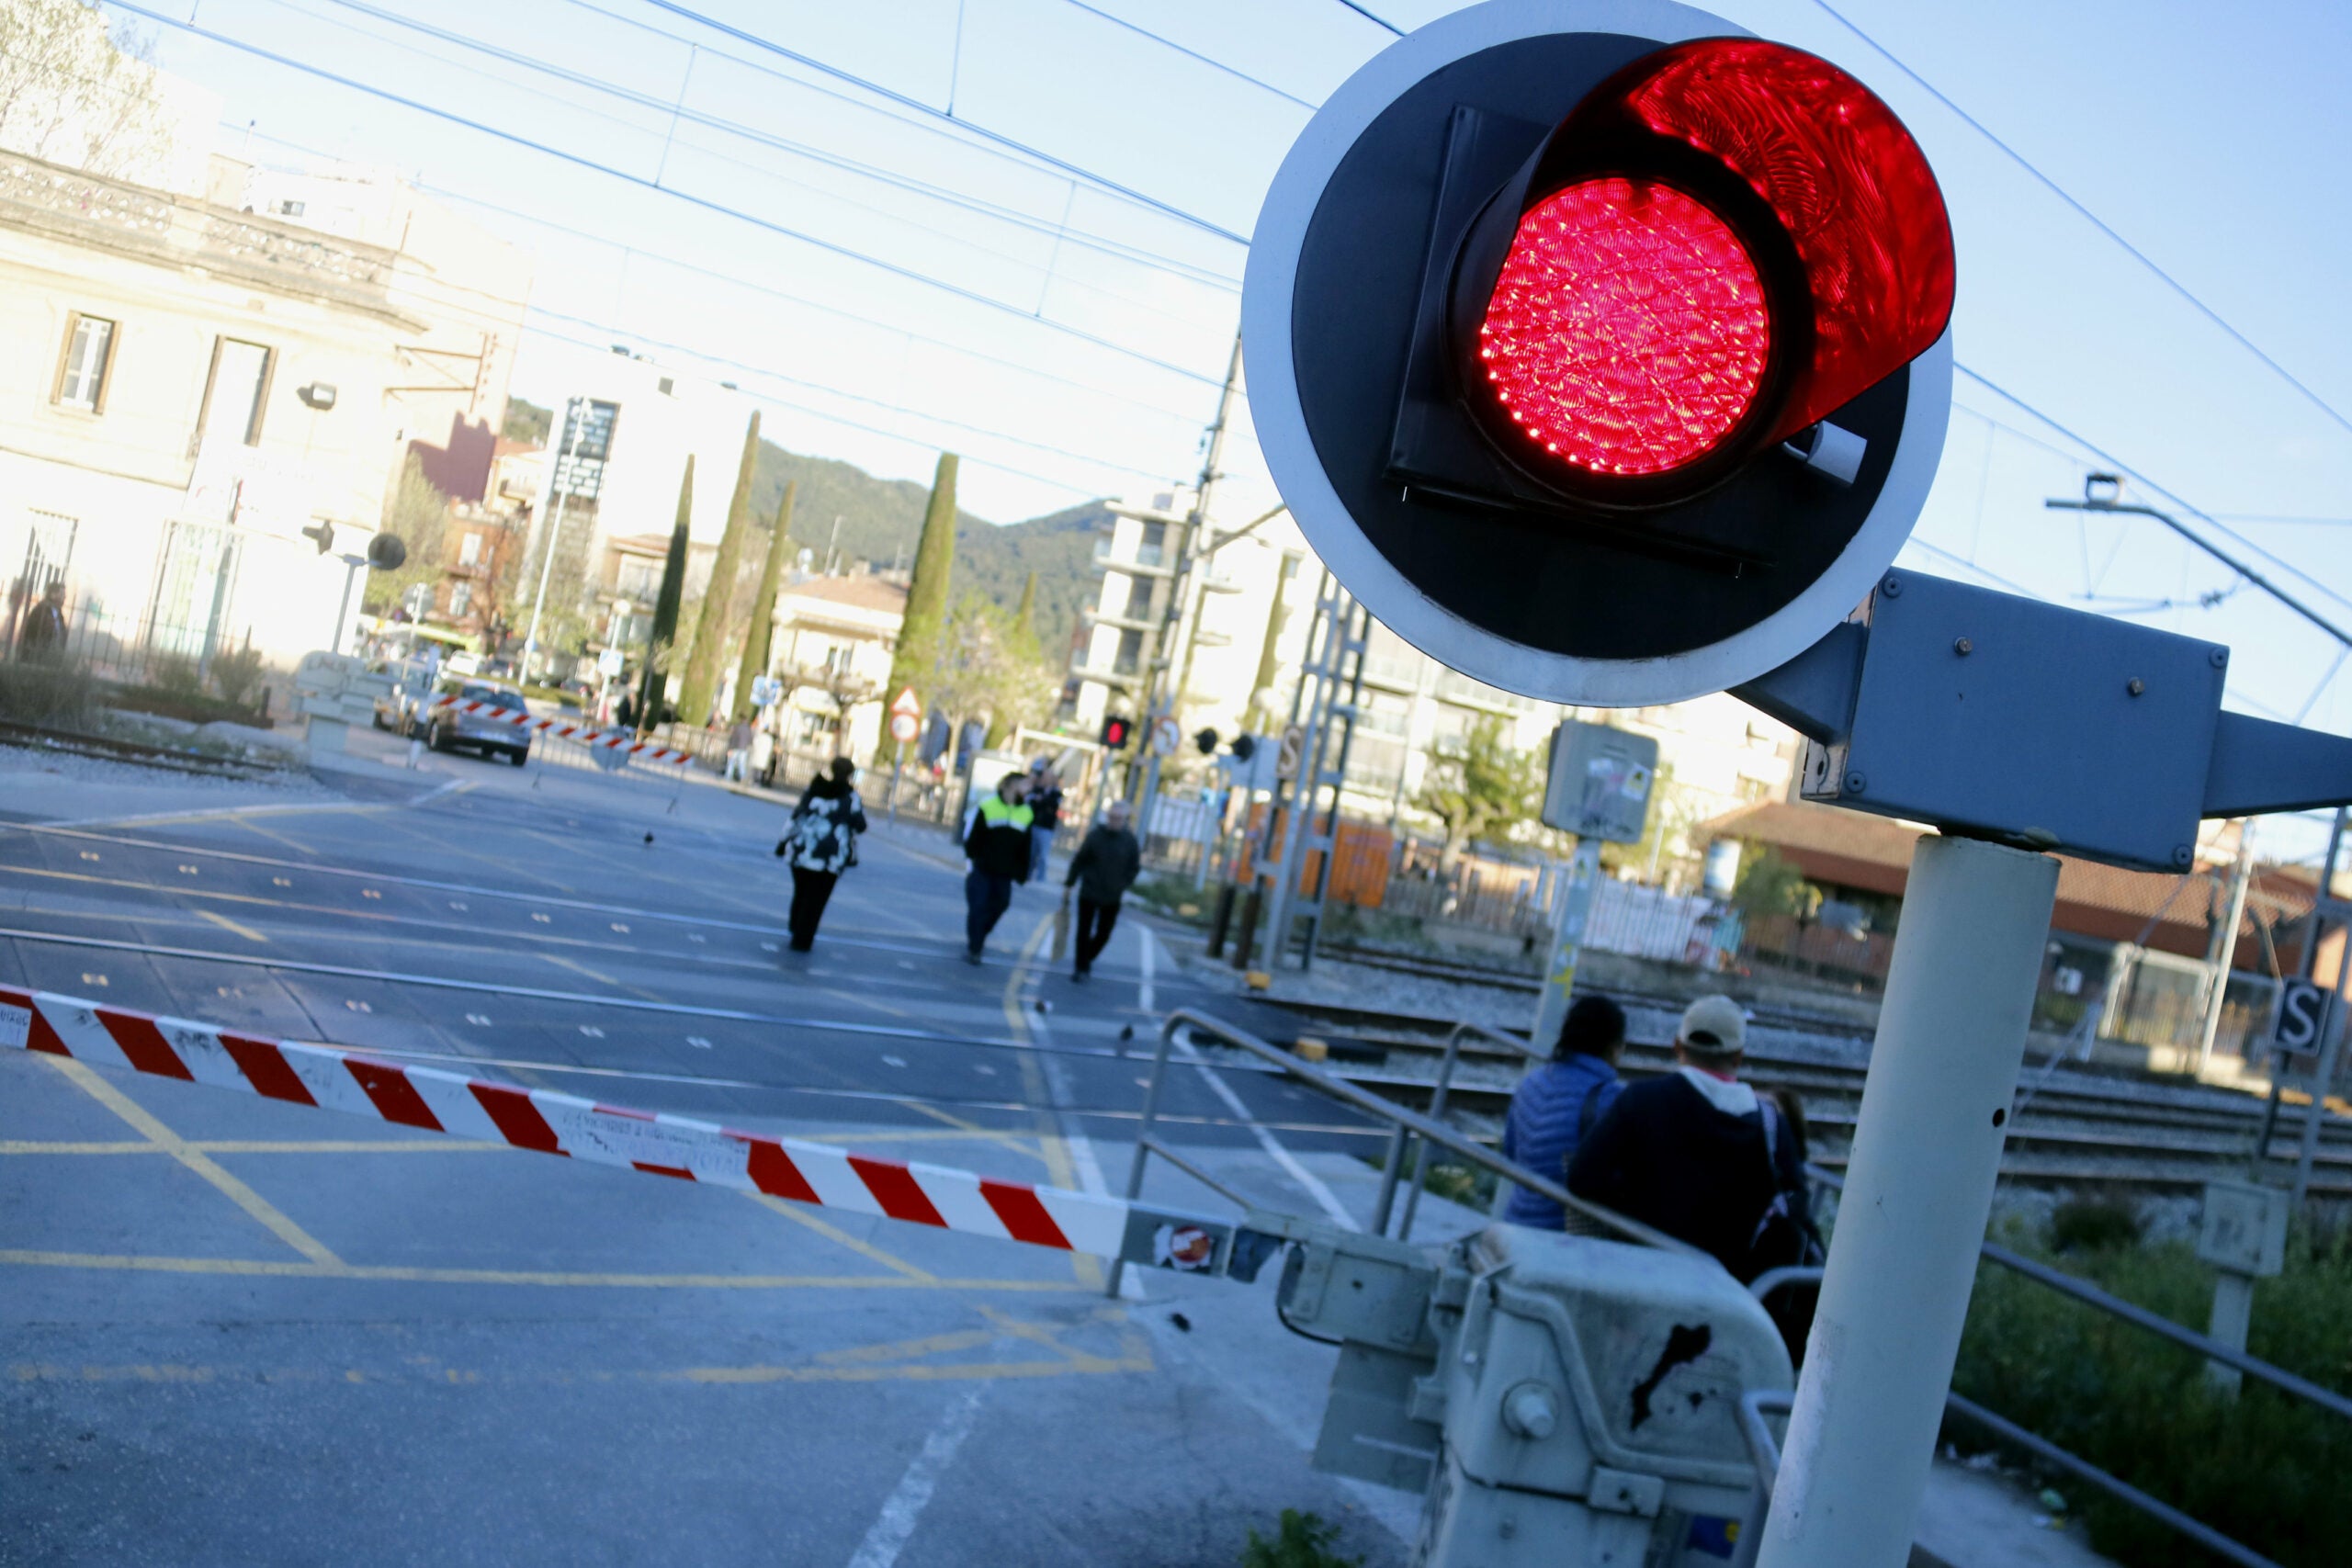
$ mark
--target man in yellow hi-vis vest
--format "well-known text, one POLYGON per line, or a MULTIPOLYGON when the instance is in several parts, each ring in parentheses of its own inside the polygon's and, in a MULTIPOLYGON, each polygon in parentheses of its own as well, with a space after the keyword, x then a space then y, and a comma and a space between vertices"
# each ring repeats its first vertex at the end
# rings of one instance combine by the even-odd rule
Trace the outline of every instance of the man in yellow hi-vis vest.
POLYGON ((1031 865, 1033 813, 1024 801, 1026 775, 1013 771, 1001 778, 996 791, 973 807, 965 824, 964 845, 967 854, 967 963, 979 964, 988 935, 1009 907, 1015 884, 1027 878, 1031 865))

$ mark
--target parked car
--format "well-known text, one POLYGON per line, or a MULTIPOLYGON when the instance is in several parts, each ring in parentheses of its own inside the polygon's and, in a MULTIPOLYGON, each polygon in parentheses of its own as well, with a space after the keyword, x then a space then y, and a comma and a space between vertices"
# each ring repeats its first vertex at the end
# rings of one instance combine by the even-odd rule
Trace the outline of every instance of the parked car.
MULTIPOLYGON (((422 716, 425 744, 437 752, 471 748, 487 758, 497 754, 519 768, 526 762, 532 731, 489 713, 468 713, 454 707, 426 708, 422 716)), ((521 692, 482 682, 446 677, 438 686, 439 694, 453 696, 463 702, 483 702, 503 712, 523 714, 528 711, 521 692)))
POLYGON ((410 732, 412 716, 424 700, 432 683, 435 663, 422 657, 379 662, 380 666, 371 665, 371 672, 380 673, 388 686, 375 696, 373 720, 375 728, 404 735, 410 732))

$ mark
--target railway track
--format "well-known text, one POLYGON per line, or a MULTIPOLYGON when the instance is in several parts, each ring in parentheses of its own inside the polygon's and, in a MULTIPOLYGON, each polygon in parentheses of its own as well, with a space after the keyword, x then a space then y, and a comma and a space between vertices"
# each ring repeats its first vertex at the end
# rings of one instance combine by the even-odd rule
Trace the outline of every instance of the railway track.
POLYGON ((170 767, 181 771, 239 778, 254 778, 284 771, 272 766, 171 748, 93 736, 70 734, 0 720, 0 744, 58 751, 74 755, 170 767))
MULTIPOLYGON (((2260 1100, 2238 1091, 2061 1068, 2044 1077, 2039 1062, 2029 1062, 2024 1081, 2034 1088, 2012 1120, 2003 1162, 2003 1179, 2041 1185, 2109 1185, 2151 1191, 2188 1191, 2216 1178, 2243 1175, 2253 1159, 2266 1108, 2260 1100)), ((1329 1054, 1326 1068, 1419 1110, 1429 1106, 1443 1041, 1454 1021, 1328 1003, 1272 1001, 1299 1019, 1301 1035, 1321 1040, 1329 1054)), ((1804 1103, 1815 1164, 1843 1169, 1866 1074, 1861 1059, 1840 1062, 1819 1051, 1794 1054, 1760 1041, 1748 1053, 1745 1076, 1759 1087, 1791 1089, 1804 1103)), ((1447 1108, 1476 1132, 1497 1128, 1526 1055, 1474 1036, 1464 1039, 1447 1108)), ((2314 1192, 2352 1198, 2352 1123, 2335 1116, 2324 1126, 2314 1165, 2314 1192)), ((1629 1042, 1623 1066, 1636 1078, 1668 1069, 1672 1055, 1664 1038, 1629 1042)), ((2271 1135, 2269 1160, 2291 1166, 2299 1147, 2302 1107, 2293 1105, 2271 1135)), ((1657 1011, 1670 1018, 1671 1002, 1660 998, 1657 1011)))
MULTIPOLYGON (((1426 978, 1476 986, 1533 996, 1542 990, 1542 981, 1534 975, 1490 966, 1328 942, 1318 943, 1318 954, 1348 963, 1426 978)), ((1752 1021, 1764 1026, 1867 1040, 1871 1029, 1847 1020, 1799 1009, 1743 1002, 1752 1021)), ((1607 993, 1620 1001, 1652 1005, 1663 1010, 1679 1010, 1681 1001, 1663 994, 1640 992, 1611 987, 1607 993)))

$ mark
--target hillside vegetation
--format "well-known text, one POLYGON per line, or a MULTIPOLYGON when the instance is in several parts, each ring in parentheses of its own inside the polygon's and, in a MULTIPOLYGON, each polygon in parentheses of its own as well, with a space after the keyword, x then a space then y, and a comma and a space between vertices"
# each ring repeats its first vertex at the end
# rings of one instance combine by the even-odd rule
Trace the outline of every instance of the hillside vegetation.
MULTIPOLYGON (((1026 521, 999 525, 960 510, 952 590, 956 597, 974 592, 1010 615, 1017 608, 1027 576, 1034 570, 1038 579, 1035 629, 1040 649, 1058 668, 1084 605, 1094 596, 1091 549, 1110 513, 1098 500, 1026 521)), ((880 568, 911 563, 929 491, 922 482, 880 479, 850 463, 794 453, 763 439, 754 469, 752 513, 763 536, 787 479, 798 480, 792 535, 821 565, 840 518, 837 546, 842 562, 865 559, 880 568)), ((551 412, 517 397, 510 400, 503 434, 514 440, 545 442, 550 430, 551 412)))

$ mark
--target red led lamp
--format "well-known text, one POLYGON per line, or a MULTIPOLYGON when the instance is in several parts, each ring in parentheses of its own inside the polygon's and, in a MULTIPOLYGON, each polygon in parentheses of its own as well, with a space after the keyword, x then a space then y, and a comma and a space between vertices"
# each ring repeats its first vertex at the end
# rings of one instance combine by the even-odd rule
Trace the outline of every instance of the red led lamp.
POLYGON ((1671 504, 1713 486, 1765 447, 1807 429, 1933 345, 1950 320, 1955 272, 1949 219, 1926 158, 1895 116, 1859 81, 1816 56, 1752 39, 1710 39, 1671 46, 1637 60, 1589 94, 1473 229, 1454 278, 1455 336, 1471 400, 1498 450, 1524 472, 1581 499, 1607 505, 1671 504))

